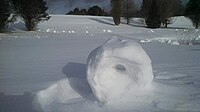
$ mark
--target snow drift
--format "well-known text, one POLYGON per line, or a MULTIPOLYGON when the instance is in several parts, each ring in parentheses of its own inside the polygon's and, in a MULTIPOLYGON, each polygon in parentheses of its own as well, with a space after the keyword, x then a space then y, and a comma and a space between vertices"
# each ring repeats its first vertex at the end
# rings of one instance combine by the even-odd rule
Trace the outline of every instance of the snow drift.
POLYGON ((89 83, 94 94, 100 103, 108 103, 112 104, 112 102, 120 101, 118 100, 121 98, 126 99, 126 95, 128 100, 129 95, 132 95, 137 92, 138 88, 143 88, 147 86, 152 82, 153 78, 152 67, 150 58, 141 46, 133 40, 125 38, 115 37, 113 37, 109 39, 109 40, 99 47, 93 50, 90 54, 87 60, 88 67, 87 70, 87 79, 89 83))

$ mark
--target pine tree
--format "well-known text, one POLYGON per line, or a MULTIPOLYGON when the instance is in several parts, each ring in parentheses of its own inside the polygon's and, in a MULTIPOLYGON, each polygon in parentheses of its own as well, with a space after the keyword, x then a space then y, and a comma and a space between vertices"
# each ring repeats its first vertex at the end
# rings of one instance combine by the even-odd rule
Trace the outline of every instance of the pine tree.
POLYGON ((4 32, 2 31, 6 29, 5 28, 9 21, 8 19, 10 16, 10 12, 11 14, 10 10, 10 6, 8 0, 1 0, 0 3, 0 32, 4 32))
POLYGON ((80 15, 80 9, 79 8, 75 8, 73 12, 74 15, 80 15))
POLYGON ((11 0, 13 1, 13 5, 15 9, 16 13, 20 15, 22 19, 25 23, 26 27, 28 31, 31 31, 35 30, 36 27, 39 22, 45 21, 49 20, 50 17, 46 11, 49 8, 46 6, 46 2, 42 0, 11 0))
POLYGON ((90 7, 88 10, 88 15, 99 16, 101 16, 103 11, 102 10, 99 6, 92 6, 94 7, 90 7))
POLYGON ((87 15, 87 10, 85 9, 81 9, 80 11, 80 15, 87 15))
POLYGON ((121 8, 122 5, 121 0, 111 0, 111 6, 112 10, 111 8, 111 14, 113 18, 115 25, 119 25, 121 20, 120 17, 121 19, 121 11, 122 13, 121 8))
POLYGON ((192 20, 194 24, 196 29, 199 27, 200 21, 200 0, 191 0, 187 3, 186 8, 186 15, 192 20))
POLYGON ((129 24, 130 20, 133 16, 135 12, 135 2, 134 4, 133 0, 123 0, 122 5, 123 3, 122 8, 123 6, 122 11, 122 13, 123 17, 127 20, 127 24, 129 24))
POLYGON ((156 1, 154 0, 153 0, 150 7, 146 20, 147 27, 152 28, 159 28, 161 24, 159 10, 159 8, 156 1))

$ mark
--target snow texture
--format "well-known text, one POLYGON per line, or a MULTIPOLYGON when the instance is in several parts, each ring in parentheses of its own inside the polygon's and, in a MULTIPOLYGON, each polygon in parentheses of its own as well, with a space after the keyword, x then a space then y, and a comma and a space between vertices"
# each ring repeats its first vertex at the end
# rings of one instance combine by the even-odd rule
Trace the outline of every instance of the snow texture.
MULTIPOLYGON (((150 29, 146 28, 142 18, 133 18, 129 25, 122 24, 118 27, 114 26, 112 18, 110 17, 86 16, 52 15, 51 19, 38 25, 37 31, 31 32, 26 32, 25 25, 21 20, 9 26, 12 33, 0 33, 0 112, 200 112, 200 63, 199 57, 200 55, 200 45, 182 45, 178 43, 179 38, 181 39, 185 37, 191 36, 195 33, 188 33, 193 26, 191 21, 183 16, 175 17, 175 21, 168 28, 150 29), (128 87, 125 91, 132 94, 123 92, 118 99, 106 101, 116 101, 110 105, 100 105, 95 98, 87 80, 86 74, 87 68, 86 61, 89 53, 94 49, 113 36, 124 37, 123 40, 132 41, 126 38, 131 38, 140 41, 143 48, 152 60, 154 79, 152 83, 145 86, 134 83, 137 88, 133 93, 128 87), (33 101, 35 108, 31 105, 33 101)), ((120 72, 128 69, 121 65, 115 66, 120 72)), ((120 87, 123 83, 123 79, 126 75, 122 76, 116 86, 120 87)), ((116 97, 115 88, 108 91, 116 97)), ((112 71, 121 74, 113 68, 112 71)), ((114 61, 107 58, 108 62, 114 61)), ((113 83, 112 80, 108 83, 113 83)), ((200 37, 199 33, 196 34, 200 37)))
POLYGON ((68 102, 72 99, 78 98, 80 97, 78 93, 75 92, 75 90, 73 90, 69 84, 69 81, 66 79, 64 79, 62 80, 57 83, 52 85, 48 88, 44 90, 39 91, 34 99, 33 104, 35 108, 39 112, 43 110, 50 111, 51 109, 50 110, 51 104, 53 104, 55 102, 60 103, 64 103, 68 101, 68 102))
POLYGON ((152 82, 153 78, 151 60, 147 54, 141 46, 133 40, 127 38, 123 38, 114 36, 107 41, 102 45, 92 51, 89 56, 87 60, 88 65, 87 72, 87 79, 91 87, 94 94, 100 103, 107 103, 111 104, 122 100, 116 100, 122 97, 125 100, 129 99, 131 94, 137 92, 137 89, 146 87, 147 86, 152 82))

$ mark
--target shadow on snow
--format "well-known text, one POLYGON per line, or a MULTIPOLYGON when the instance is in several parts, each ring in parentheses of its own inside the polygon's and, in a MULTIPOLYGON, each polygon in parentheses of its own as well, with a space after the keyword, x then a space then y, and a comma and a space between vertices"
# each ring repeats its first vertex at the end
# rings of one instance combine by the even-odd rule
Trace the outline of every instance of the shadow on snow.
POLYGON ((92 101, 96 100, 88 83, 86 73, 86 64, 77 63, 69 62, 68 64, 64 66, 63 71, 63 72, 67 77, 69 81, 70 86, 81 96, 89 100, 93 100, 92 101))
POLYGON ((0 112, 36 112, 36 110, 34 110, 32 103, 34 96, 35 95, 30 94, 32 93, 26 92, 22 95, 5 95, 4 93, 0 93, 0 112))

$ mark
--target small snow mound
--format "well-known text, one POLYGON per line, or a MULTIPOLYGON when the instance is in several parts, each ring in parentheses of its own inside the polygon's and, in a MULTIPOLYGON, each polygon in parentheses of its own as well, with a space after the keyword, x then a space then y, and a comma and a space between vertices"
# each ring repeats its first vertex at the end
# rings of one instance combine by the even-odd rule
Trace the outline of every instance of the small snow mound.
POLYGON ((53 32, 53 33, 57 33, 55 29, 53 32))
POLYGON ((70 31, 73 33, 75 33, 75 31, 70 31))
POLYGON ((172 45, 180 45, 178 41, 174 41, 173 43, 172 41, 172 45))
POLYGON ((111 30, 107 30, 108 33, 112 33, 112 31, 111 30))
POLYGON ((147 31, 150 33, 151 33, 155 32, 152 30, 147 31))
POLYGON ((52 29, 47 29, 46 32, 50 32, 51 30, 52 29))
POLYGON ((140 43, 147 43, 151 41, 152 40, 147 39, 145 40, 140 40, 140 43))
POLYGON ((68 102, 72 99, 79 98, 81 97, 77 92, 73 90, 69 84, 69 83, 68 79, 65 79, 61 80, 52 85, 48 88, 44 90, 42 90, 37 93, 35 98, 34 99, 33 103, 36 110, 45 110, 45 112, 49 112, 51 109, 51 105, 54 105, 54 103, 64 103, 68 102))
POLYGON ((114 102, 120 98, 127 99, 124 97, 126 97, 125 93, 130 93, 132 96, 132 93, 138 93, 136 92, 138 88, 144 88, 152 82, 153 78, 152 68, 151 61, 149 57, 141 46, 133 40, 125 38, 115 37, 113 37, 109 39, 109 40, 99 47, 93 50, 90 54, 87 60, 88 67, 87 72, 87 79, 92 89, 93 93, 101 103, 109 103, 114 102))

